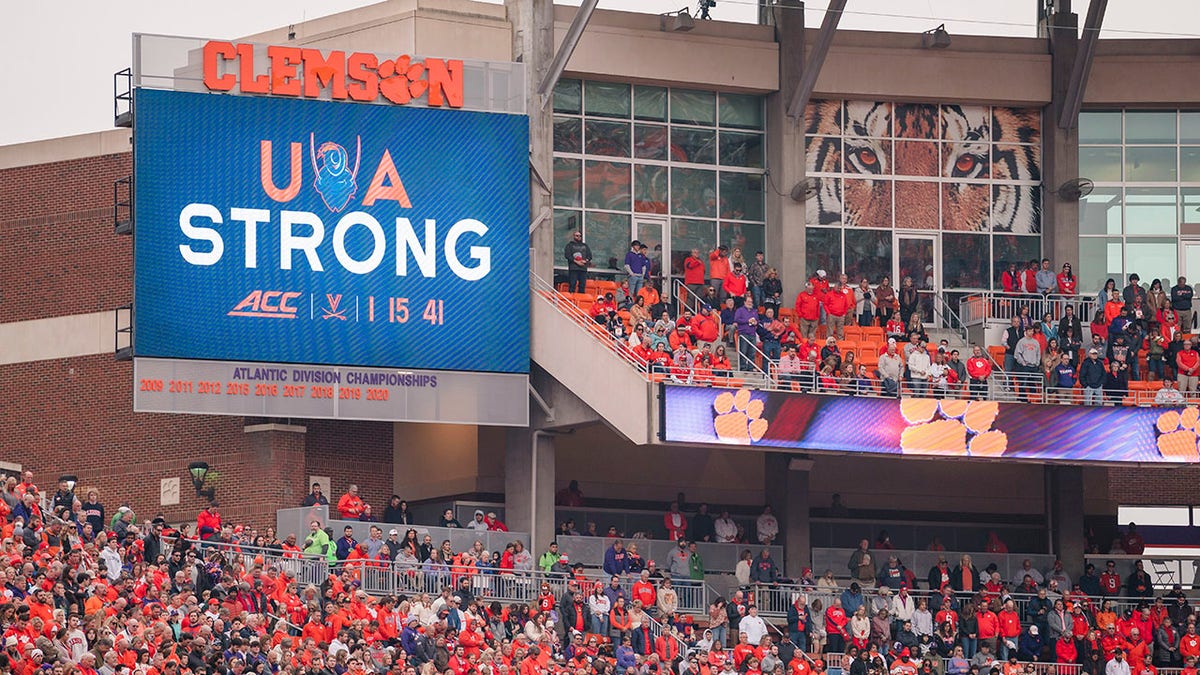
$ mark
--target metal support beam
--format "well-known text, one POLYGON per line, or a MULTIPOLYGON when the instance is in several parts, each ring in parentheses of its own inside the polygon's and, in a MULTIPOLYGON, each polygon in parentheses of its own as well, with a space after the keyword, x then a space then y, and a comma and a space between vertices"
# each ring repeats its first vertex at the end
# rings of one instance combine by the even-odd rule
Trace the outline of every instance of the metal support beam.
POLYGON ((848 0, 831 0, 823 19, 821 27, 811 52, 807 55, 803 72, 786 111, 787 115, 795 120, 801 119, 814 88, 846 4, 848 0))
POLYGON ((566 66, 569 59, 573 53, 584 30, 598 4, 599 0, 584 0, 575 16, 544 77, 538 87, 538 93, 541 97, 542 107, 544 106, 566 66))
POLYGON ((1073 66, 1071 77, 1059 116, 1058 127, 1064 129, 1072 129, 1077 126, 1085 89, 1094 57, 1095 50, 1108 0, 1091 0, 1073 66))

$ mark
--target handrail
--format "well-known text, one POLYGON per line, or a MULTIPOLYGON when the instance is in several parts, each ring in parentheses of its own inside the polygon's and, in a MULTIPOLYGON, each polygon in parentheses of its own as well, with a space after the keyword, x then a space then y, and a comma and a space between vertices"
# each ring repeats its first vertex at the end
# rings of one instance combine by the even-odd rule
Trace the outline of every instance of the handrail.
MULTIPOLYGON (((576 323, 587 332, 594 333, 600 328, 591 317, 586 314, 573 302, 549 283, 531 271, 530 276, 531 291, 548 301, 554 309, 576 323)), ((614 338, 601 329, 609 339, 602 343, 645 376, 648 376, 650 364, 636 354, 624 339, 618 339, 614 338)))
POLYGON ((934 312, 941 315, 941 324, 944 328, 954 331, 962 340, 964 344, 969 343, 967 329, 958 313, 952 309, 946 299, 943 291, 934 295, 934 312))
POLYGON ((1096 294, 1086 294, 1064 295, 1056 293, 1045 295, 1038 293, 1011 293, 992 291, 982 291, 965 296, 959 306, 967 305, 968 311, 964 311, 964 326, 982 325, 990 320, 1001 321, 1008 321, 1013 317, 1019 315, 1021 307, 1029 305, 1031 309, 1030 315, 1035 322, 1041 319, 1041 313, 1048 311, 1057 320, 1062 318, 1066 305, 1076 308, 1076 315, 1083 324, 1089 323, 1094 315, 1098 298, 1096 294))

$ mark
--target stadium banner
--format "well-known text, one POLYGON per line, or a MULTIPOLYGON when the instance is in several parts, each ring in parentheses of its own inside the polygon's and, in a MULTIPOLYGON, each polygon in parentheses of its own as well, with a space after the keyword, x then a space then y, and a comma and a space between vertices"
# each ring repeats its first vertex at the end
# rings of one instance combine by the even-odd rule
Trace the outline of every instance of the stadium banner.
POLYGON ((744 445, 771 448, 934 457, 968 457, 1085 463, 1197 463, 1200 410, 1195 408, 1086 407, 1079 405, 1044 405, 924 398, 882 398, 818 395, 790 392, 714 388, 663 384, 660 428, 662 439, 668 442, 744 445))
POLYGON ((528 120, 525 115, 141 89, 134 93, 134 357, 527 374, 529 366, 528 224, 529 220, 528 120))
POLYGON ((527 426, 528 419, 527 375, 423 370, 404 370, 332 366, 289 365, 240 362, 139 358, 134 360, 134 411, 139 412, 181 412, 219 415, 454 423, 505 426, 527 426))

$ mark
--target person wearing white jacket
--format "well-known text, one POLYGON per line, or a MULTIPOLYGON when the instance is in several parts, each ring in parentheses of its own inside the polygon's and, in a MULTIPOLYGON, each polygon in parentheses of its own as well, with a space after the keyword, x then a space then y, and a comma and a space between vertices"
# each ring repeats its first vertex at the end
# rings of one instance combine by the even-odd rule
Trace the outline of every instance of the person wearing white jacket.
POLYGON ((730 516, 729 512, 726 510, 721 512, 720 517, 714 521, 714 529, 716 537, 716 541, 720 543, 735 543, 737 535, 737 524, 730 516))

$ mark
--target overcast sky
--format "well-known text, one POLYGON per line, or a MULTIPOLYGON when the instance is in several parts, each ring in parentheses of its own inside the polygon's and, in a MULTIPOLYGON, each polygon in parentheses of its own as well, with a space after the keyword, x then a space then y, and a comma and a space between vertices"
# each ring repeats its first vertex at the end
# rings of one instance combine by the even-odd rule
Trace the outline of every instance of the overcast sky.
MULTIPOLYGON (((130 65, 131 33, 138 32, 222 38, 233 38, 372 3, 367 0, 211 0, 201 3, 154 0, 124 0, 114 3, 79 0, 48 2, 7 0, 0 35, 8 53, 17 59, 16 75, 7 86, 6 105, 0 107, 0 145, 102 130, 112 127, 112 73, 130 65)), ((849 0, 841 28, 917 32, 945 23, 950 34, 1034 35, 1037 0, 849 0)), ((1200 4, 1194 0, 1114 0, 1108 4, 1103 37, 1200 37, 1200 4)), ((656 13, 677 10, 686 4, 694 11, 698 0, 600 0, 600 8, 656 13)), ((720 0, 712 12, 714 19, 747 22, 756 21, 756 0, 720 0)), ((810 26, 818 26, 827 0, 809 0, 806 9, 810 26)), ((1085 16, 1087 0, 1075 0, 1075 12, 1085 16)))

